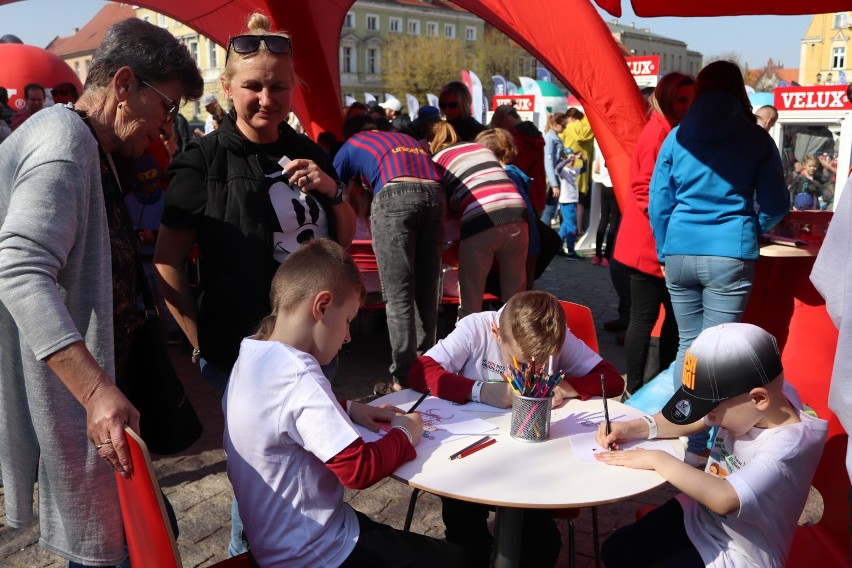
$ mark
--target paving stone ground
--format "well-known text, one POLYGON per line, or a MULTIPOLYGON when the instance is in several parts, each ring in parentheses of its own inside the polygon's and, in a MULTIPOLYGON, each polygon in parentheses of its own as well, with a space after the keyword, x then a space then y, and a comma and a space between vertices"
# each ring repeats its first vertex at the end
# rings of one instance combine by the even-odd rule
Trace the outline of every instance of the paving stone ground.
MULTIPOLYGON (((188 568, 205 567, 226 557, 230 525, 231 488, 225 473, 225 457, 221 447, 223 422, 219 397, 202 381, 187 354, 175 348, 172 357, 205 427, 203 438, 180 455, 154 458, 160 484, 176 510, 180 532, 178 543, 184 566, 188 568)), ((623 348, 617 345, 615 334, 603 331, 603 322, 617 317, 617 298, 610 283, 608 270, 591 264, 589 260, 571 261, 558 256, 536 284, 536 288, 551 291, 560 298, 588 305, 594 313, 602 355, 623 373, 625 369, 623 348)), ((389 362, 389 347, 383 312, 362 314, 352 325, 353 341, 343 349, 334 390, 340 398, 369 400, 373 383, 386 379, 389 362)), ((4 490, 0 487, 0 568, 64 568, 68 563, 38 547, 38 528, 15 530, 5 524, 4 490)), ((411 489, 399 482, 387 479, 366 490, 346 492, 347 502, 377 520, 401 528, 404 520, 411 489)), ((631 500, 599 507, 601 541, 616 528, 632 522, 637 509, 647 504, 660 504, 676 493, 668 484, 631 500)), ((443 531, 438 498, 427 494, 419 498, 412 531, 442 538, 443 531)), ((583 568, 594 566, 591 509, 583 509, 576 521, 576 567, 583 568)), ((559 521, 564 539, 558 566, 567 566, 568 552, 565 521, 559 521)))

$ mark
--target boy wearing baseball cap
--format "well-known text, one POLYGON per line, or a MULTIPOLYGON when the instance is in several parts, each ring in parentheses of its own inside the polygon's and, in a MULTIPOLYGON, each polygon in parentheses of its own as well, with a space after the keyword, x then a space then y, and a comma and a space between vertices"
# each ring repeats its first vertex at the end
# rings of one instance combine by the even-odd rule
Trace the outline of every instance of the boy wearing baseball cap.
POLYGON ((719 427, 704 473, 661 451, 642 450, 599 452, 595 457, 608 464, 655 470, 683 493, 644 516, 640 521, 617 530, 603 545, 602 553, 606 567, 658 565, 662 566, 735 568, 744 567, 783 567, 827 436, 827 422, 806 414, 794 389, 785 380, 775 337, 755 325, 732 322, 704 330, 686 352, 681 387, 658 414, 627 422, 614 422, 608 436, 602 423, 596 438, 602 446, 617 449, 619 442, 645 438, 686 436, 713 426, 719 427))

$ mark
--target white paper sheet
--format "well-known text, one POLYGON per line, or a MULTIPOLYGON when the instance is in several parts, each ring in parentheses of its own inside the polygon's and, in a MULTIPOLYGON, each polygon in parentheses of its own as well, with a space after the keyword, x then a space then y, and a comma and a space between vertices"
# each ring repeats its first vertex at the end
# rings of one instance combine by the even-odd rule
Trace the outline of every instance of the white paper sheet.
MULTIPOLYGON (((422 415, 424 422, 424 433, 418 447, 435 445, 469 436, 479 435, 497 429, 495 425, 478 418, 471 418, 467 413, 466 405, 461 406, 436 397, 428 397, 416 410, 422 415)), ((376 441, 385 435, 391 428, 389 423, 382 423, 379 432, 374 433, 358 425, 356 427, 364 440, 368 442, 376 441)), ((413 402, 406 405, 397 405, 401 409, 406 410, 412 406, 413 402)))

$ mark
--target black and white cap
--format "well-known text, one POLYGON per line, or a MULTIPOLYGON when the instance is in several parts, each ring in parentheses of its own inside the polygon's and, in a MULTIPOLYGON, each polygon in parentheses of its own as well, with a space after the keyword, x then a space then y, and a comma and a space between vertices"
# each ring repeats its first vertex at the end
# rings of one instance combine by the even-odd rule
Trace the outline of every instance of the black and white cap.
POLYGON ((780 355, 775 338, 763 329, 754 325, 742 323, 728 323, 706 329, 695 340, 686 352, 684 359, 681 387, 663 408, 662 415, 674 424, 692 423, 704 417, 723 401, 748 392, 752 389, 765 385, 780 375, 783 369, 780 355))

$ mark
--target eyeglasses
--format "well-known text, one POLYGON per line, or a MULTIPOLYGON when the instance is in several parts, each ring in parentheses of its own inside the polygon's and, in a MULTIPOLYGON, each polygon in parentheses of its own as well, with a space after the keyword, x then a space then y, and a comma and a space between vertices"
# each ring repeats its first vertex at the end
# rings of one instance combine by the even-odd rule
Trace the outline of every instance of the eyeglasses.
POLYGON ((260 48, 261 41, 265 44, 267 49, 272 53, 282 55, 292 53, 292 43, 290 38, 282 35, 259 35, 247 34, 232 37, 229 41, 228 49, 226 53, 226 66, 231 49, 235 52, 241 54, 247 54, 257 52, 260 48))
POLYGON ((439 107, 442 109, 446 108, 450 108, 453 109, 458 107, 459 103, 456 101, 450 101, 446 102, 439 102, 439 107))
POLYGON ((166 109, 166 115, 165 122, 168 123, 174 120, 179 111, 179 106, 176 101, 141 78, 140 82, 147 87, 151 89, 163 98, 170 106, 166 109))

